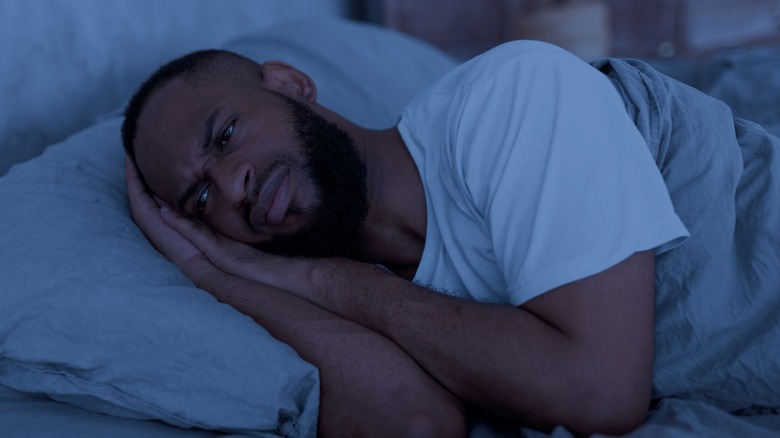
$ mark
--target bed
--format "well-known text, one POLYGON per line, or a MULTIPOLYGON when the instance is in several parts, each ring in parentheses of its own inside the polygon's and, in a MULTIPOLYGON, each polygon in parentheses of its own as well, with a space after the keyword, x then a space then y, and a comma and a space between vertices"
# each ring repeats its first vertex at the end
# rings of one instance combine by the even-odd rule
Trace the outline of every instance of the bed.
MULTIPOLYGON (((0 66, 0 90, 5 99, 0 114, 0 199, 4 199, 0 228, 0 436, 138 436, 171 437, 266 436, 315 437, 319 391, 317 370, 249 319, 200 290, 154 250, 130 218, 123 178, 123 155, 119 135, 122 106, 133 90, 160 62, 197 48, 222 47, 258 60, 281 59, 309 73, 320 87, 320 101, 363 126, 379 128, 394 124, 403 105, 458 62, 428 45, 395 32, 342 19, 346 2, 302 1, 81 1, 70 2, 0 2, 0 45, 5 58, 0 66)), ((725 53, 704 62, 657 63, 657 67, 730 103, 736 112, 780 132, 780 52, 768 48, 725 53), (754 77, 761 77, 764 86, 756 90, 754 77)), ((735 415, 702 400, 671 398, 657 400, 645 424, 626 437, 773 436, 780 434, 780 412, 766 409, 744 410, 735 415)), ((505 430, 487 421, 477 421, 470 436, 549 436, 532 430, 505 430)), ((559 438, 573 436, 561 426, 548 435, 559 438)))

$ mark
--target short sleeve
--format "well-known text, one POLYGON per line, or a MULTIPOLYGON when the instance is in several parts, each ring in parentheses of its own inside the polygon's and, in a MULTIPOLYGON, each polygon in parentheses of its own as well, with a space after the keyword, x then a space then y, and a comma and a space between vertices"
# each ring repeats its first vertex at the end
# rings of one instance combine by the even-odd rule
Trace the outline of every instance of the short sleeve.
POLYGON ((687 231, 675 212, 663 180, 644 141, 626 112, 621 98, 610 82, 591 66, 562 50, 543 43, 519 42, 501 46, 488 54, 501 62, 483 62, 484 69, 474 68, 458 90, 450 111, 450 155, 471 205, 491 238, 495 258, 503 274, 511 303, 518 305, 544 292, 605 270, 638 251, 674 246, 687 238, 687 231))

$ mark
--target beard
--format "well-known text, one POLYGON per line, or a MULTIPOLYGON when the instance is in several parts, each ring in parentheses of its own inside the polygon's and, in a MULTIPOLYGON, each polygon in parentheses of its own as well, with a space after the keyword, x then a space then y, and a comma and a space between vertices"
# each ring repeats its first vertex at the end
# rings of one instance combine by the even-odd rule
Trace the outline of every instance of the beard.
POLYGON ((288 214, 302 216, 304 225, 296 231, 271 235, 271 241, 253 245, 258 249, 278 255, 304 257, 330 257, 347 255, 355 241, 359 230, 366 218, 368 210, 366 174, 366 167, 350 135, 335 124, 328 121, 307 106, 282 94, 277 94, 287 105, 296 138, 300 144, 304 160, 302 167, 305 174, 315 187, 316 199, 314 206, 305 210, 290 205, 288 214))

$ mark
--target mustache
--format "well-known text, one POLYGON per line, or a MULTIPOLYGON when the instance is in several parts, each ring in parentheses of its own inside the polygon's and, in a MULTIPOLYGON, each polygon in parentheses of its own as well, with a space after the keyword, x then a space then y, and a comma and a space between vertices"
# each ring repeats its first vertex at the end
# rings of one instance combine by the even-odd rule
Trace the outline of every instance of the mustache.
MULTIPOLYGON (((264 176, 259 176, 255 178, 249 191, 243 202, 243 211, 244 219, 250 226, 252 229, 251 218, 250 220, 252 210, 258 201, 261 187, 264 180, 264 176)), ((266 171, 264 174, 268 173, 266 171)))
POLYGON ((254 225, 251 221, 251 213, 258 202, 261 190, 268 178, 279 166, 294 163, 294 161, 290 158, 278 157, 268 165, 264 171, 255 178, 247 194, 242 203, 243 214, 245 222, 250 226, 250 229, 255 229, 254 225))

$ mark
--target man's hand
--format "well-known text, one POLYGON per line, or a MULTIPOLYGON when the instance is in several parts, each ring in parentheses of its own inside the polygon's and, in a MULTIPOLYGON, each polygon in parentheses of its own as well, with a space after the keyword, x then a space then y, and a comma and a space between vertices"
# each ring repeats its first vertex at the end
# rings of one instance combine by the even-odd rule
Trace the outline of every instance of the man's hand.
POLYGON ((425 289, 372 265, 347 259, 325 259, 296 261, 300 275, 290 276, 288 291, 330 312, 375 331, 394 342, 442 385, 466 403, 519 424, 545 430, 562 424, 577 434, 588 435, 594 433, 625 434, 644 421, 651 397, 653 340, 654 256, 651 250, 633 255, 605 271, 549 291, 518 308, 463 300, 425 289))
POLYGON ((290 284, 285 280, 300 273, 295 271, 300 264, 294 259, 267 254, 247 244, 232 239, 214 231, 202 224, 184 217, 171 209, 163 206, 161 216, 167 226, 185 238, 215 266, 219 269, 229 274, 280 289, 290 291, 290 284))
POLYGON ((186 273, 191 280, 196 281, 191 274, 203 271, 203 262, 207 261, 202 252, 183 236, 164 221, 161 215, 161 205, 148 192, 134 164, 130 158, 126 156, 125 163, 125 175, 129 201, 132 214, 134 220, 157 250, 186 273))

